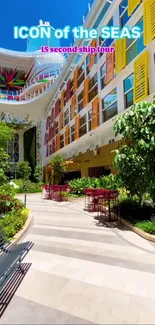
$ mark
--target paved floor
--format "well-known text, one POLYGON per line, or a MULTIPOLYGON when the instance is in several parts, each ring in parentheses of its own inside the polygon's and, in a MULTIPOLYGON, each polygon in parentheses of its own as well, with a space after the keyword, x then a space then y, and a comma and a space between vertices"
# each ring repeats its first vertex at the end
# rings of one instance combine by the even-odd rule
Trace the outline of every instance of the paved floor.
POLYGON ((29 195, 28 204, 32 211, 35 222, 23 241, 30 240, 34 243, 33 248, 25 258, 25 262, 32 263, 31 267, 3 315, 1 319, 0 324, 106 324, 155 324, 155 246, 137 235, 127 230, 120 230, 116 228, 108 228, 101 226, 93 216, 83 212, 83 201, 58 203, 41 200, 40 195, 29 195))

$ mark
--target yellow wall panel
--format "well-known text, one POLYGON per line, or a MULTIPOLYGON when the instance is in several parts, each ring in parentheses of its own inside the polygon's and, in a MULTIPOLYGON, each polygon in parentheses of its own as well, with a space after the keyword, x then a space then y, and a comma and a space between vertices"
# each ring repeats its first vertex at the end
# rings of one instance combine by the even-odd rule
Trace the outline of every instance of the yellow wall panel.
POLYGON ((91 129, 94 129, 98 127, 99 123, 99 98, 97 97, 92 103, 92 118, 91 125, 91 129))
POLYGON ((144 16, 143 14, 144 20, 144 44, 145 46, 155 38, 155 0, 146 0, 143 5, 144 11, 144 16))
POLYGON ((72 120, 75 116, 76 112, 76 95, 73 95, 72 99, 71 110, 71 118, 72 120))
POLYGON ((144 98, 148 96, 148 85, 149 87, 148 80, 148 51, 145 51, 135 60, 134 65, 134 101, 135 103, 140 101, 144 99, 144 98))
POLYGON ((78 68, 76 68, 74 72, 73 85, 73 90, 75 93, 78 87, 78 68))
POLYGON ((126 65, 126 38, 122 39, 120 39, 116 40, 116 45, 115 49, 116 53, 116 73, 118 74, 126 65))
POLYGON ((89 78, 87 78, 84 82, 84 93, 83 104, 84 108, 89 102, 89 78))
POLYGON ((141 2, 141 0, 128 0, 128 16, 131 16, 134 11, 136 8, 141 2))
POLYGON ((64 107, 64 95, 65 91, 62 91, 61 96, 61 111, 64 107))
POLYGON ((81 133, 79 133, 80 125, 80 116, 76 116, 75 121, 75 140, 79 138, 79 134, 81 133))

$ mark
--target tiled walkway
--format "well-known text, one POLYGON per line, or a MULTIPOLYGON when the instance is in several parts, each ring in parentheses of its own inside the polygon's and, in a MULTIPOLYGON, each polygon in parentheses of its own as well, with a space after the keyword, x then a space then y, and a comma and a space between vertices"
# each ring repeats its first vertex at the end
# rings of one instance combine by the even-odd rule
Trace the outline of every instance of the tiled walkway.
POLYGON ((0 324, 92 324, 155 324, 155 246, 137 235, 127 230, 120 230, 116 228, 106 228, 100 225, 94 217, 82 211, 84 201, 77 201, 61 203, 42 201, 39 195, 30 195, 28 199, 28 205, 32 211, 35 222, 29 232, 23 240, 31 240, 35 244, 25 259, 25 262, 33 263, 1 319, 0 324))

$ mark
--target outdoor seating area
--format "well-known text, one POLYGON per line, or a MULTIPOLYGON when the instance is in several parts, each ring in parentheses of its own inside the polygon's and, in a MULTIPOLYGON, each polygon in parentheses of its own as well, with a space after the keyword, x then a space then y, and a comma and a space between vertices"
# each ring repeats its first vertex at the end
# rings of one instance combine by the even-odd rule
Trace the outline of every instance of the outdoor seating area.
POLYGON ((117 221, 119 217, 118 200, 118 194, 119 194, 117 190, 109 190, 93 188, 87 188, 85 191, 85 210, 92 213, 97 212, 99 216, 99 221, 103 220, 104 221, 117 221))
POLYGON ((67 193, 69 189, 69 185, 67 184, 65 185, 44 185, 43 188, 43 199, 51 200, 55 201, 60 202, 64 201, 65 193, 67 193))

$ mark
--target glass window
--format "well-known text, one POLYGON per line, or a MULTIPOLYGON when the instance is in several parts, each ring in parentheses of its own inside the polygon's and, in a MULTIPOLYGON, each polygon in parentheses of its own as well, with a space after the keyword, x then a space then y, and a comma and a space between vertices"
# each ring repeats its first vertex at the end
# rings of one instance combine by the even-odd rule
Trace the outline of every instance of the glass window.
POLYGON ((59 125, 58 120, 55 125, 56 129, 56 136, 59 132, 59 125))
POLYGON ((82 118, 81 116, 80 123, 80 137, 81 137, 85 134, 87 133, 87 128, 86 124, 87 118, 86 120, 86 116, 85 114, 82 118))
POLYGON ((92 28, 98 29, 97 28, 103 19, 105 15, 107 12, 107 11, 109 8, 111 4, 109 1, 106 1, 106 2, 97 19, 95 23, 92 28))
POLYGON ((91 127, 92 115, 92 110, 89 110, 88 115, 88 132, 91 131, 91 127))
POLYGON ((89 70, 90 59, 90 55, 89 54, 86 58, 86 75, 88 75, 90 71, 89 70))
POLYGON ((12 140, 8 142, 8 146, 6 147, 8 147, 7 152, 10 157, 9 160, 12 163, 17 163, 19 160, 19 135, 17 134, 16 133, 12 140))
POLYGON ((85 67, 84 66, 84 62, 79 69, 78 72, 78 88, 84 80, 85 77, 84 72, 85 67))
POLYGON ((104 122, 110 119, 116 115, 117 115, 117 89, 115 88, 112 92, 107 95, 102 101, 102 122, 104 122))
POLYGON ((101 86, 101 90, 105 87, 106 83, 106 62, 105 62, 100 69, 100 74, 101 86))
POLYGON ((60 137, 60 148, 63 148, 64 146, 64 137, 63 133, 60 137))
POLYGON ((128 2, 127 0, 123 0, 120 5, 119 7, 120 23, 120 28, 121 28, 126 24, 130 17, 128 15, 128 2))
POLYGON ((94 86, 89 93, 89 101, 91 101, 98 93, 98 84, 94 86))
MULTIPOLYGON (((102 39, 101 37, 100 42, 100 46, 105 47, 109 47, 114 40, 114 39, 109 38, 107 39, 102 39)), ((113 16, 107 24, 108 27, 113 27, 113 16)), ((101 54, 103 54, 102 52, 101 54)))
POLYGON ((78 112, 80 112, 83 108, 83 90, 78 96, 78 112))
POLYGON ((74 124, 71 128, 71 141, 72 143, 75 139, 75 126, 74 124))
POLYGON ((126 109, 131 106, 133 105, 133 88, 134 78, 134 74, 132 74, 124 80, 124 93, 125 105, 125 109, 126 109))
POLYGON ((70 115, 69 108, 65 111, 64 116, 64 124, 65 126, 69 123, 70 119, 69 120, 70 115))
POLYGON ((103 111, 103 122, 104 122, 110 119, 116 115, 117 115, 117 102, 114 103, 108 107, 108 108, 103 111))
POLYGON ((97 72, 90 81, 89 84, 89 90, 91 90, 94 85, 98 82, 98 77, 97 72))
POLYGON ((136 56, 142 52, 145 47, 144 45, 143 32, 143 19, 142 19, 135 25, 139 27, 140 27, 142 32, 141 31, 141 35, 140 38, 135 40, 136 39, 127 39, 127 64, 129 64, 136 56))
POLYGON ((116 88, 103 99, 104 107, 105 108, 111 104, 112 103, 116 101, 117 99, 117 92, 116 88))

